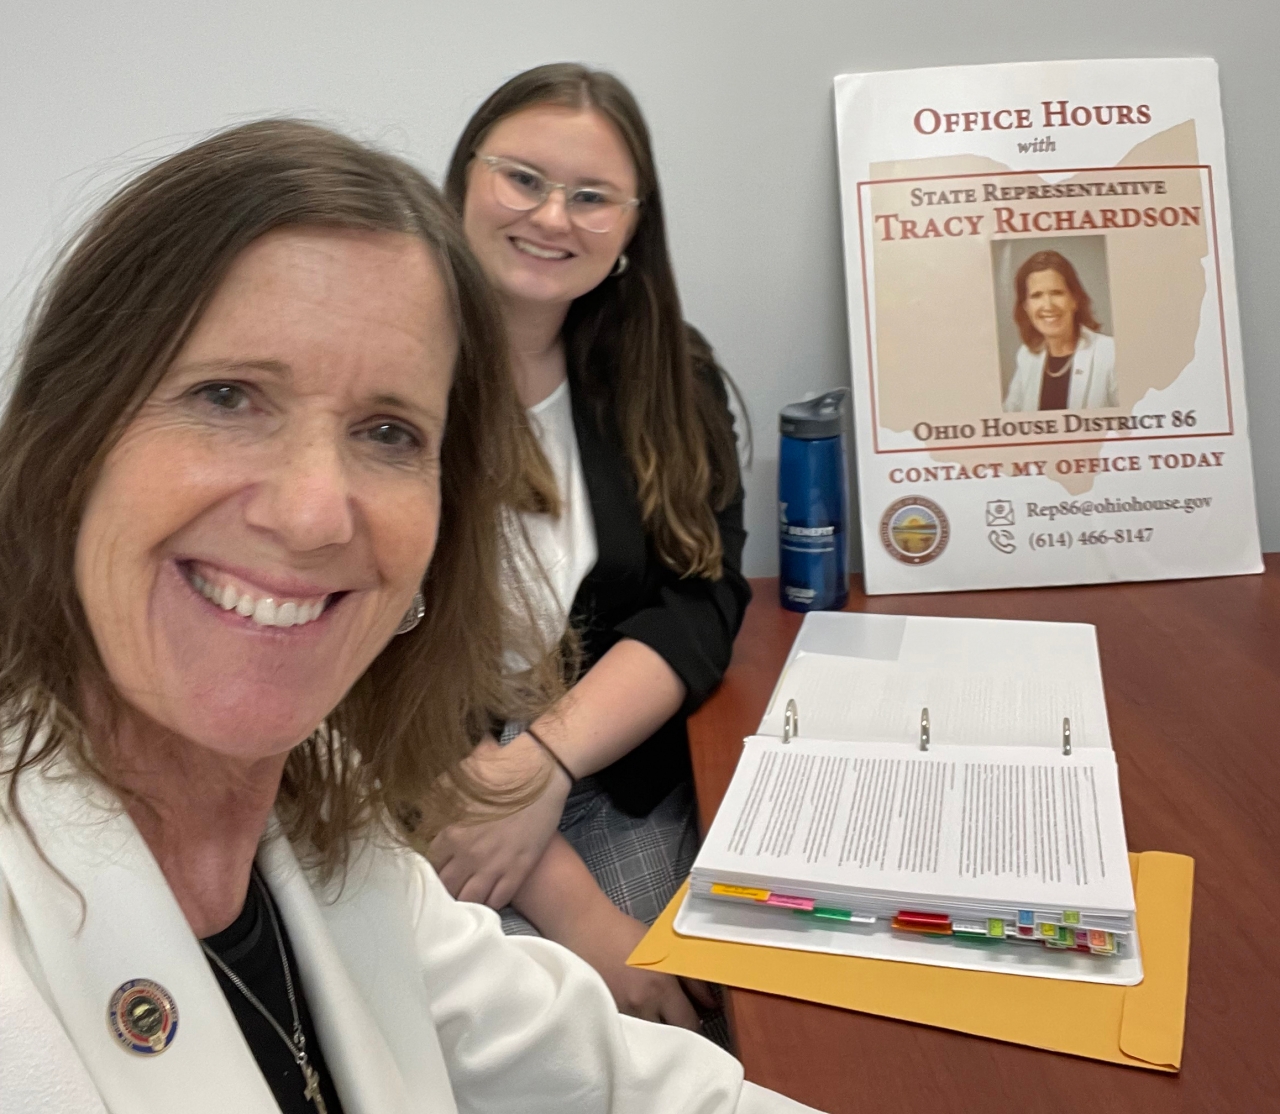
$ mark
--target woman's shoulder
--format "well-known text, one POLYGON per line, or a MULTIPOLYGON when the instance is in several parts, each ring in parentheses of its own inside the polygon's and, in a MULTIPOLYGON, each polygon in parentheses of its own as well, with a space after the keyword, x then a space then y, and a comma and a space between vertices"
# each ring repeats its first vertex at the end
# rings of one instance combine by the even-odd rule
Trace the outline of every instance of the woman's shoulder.
POLYGON ((1099 355, 1106 356, 1113 356, 1115 348, 1114 338, 1106 334, 1081 327, 1081 339, 1088 346, 1094 348, 1099 355))

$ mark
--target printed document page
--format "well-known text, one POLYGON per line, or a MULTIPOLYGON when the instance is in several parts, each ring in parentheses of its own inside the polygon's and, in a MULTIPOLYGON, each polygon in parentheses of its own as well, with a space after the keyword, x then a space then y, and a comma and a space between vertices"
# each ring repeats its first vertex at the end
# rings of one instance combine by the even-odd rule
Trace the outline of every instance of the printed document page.
POLYGON ((767 881, 796 895, 823 897, 856 892, 878 903, 918 895, 926 908, 971 902, 1092 911, 1112 915, 1132 915, 1134 904, 1114 757, 1109 749, 1096 748, 1066 756, 1047 748, 939 747, 923 752, 893 743, 845 743, 800 739, 786 743, 760 736, 749 738, 732 782, 693 870, 694 883, 767 881))

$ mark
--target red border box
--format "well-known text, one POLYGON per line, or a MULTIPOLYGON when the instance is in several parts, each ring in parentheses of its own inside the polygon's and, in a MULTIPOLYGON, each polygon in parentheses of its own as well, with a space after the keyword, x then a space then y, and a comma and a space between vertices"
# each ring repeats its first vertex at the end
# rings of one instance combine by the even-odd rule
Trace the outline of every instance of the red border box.
POLYGON ((1171 164, 1160 165, 1059 168, 1048 170, 1027 170, 866 180, 857 182, 859 249, 867 351, 867 370, 872 420, 873 452, 877 455, 944 451, 948 452, 1051 445, 1132 443, 1159 440, 1234 436, 1234 415, 1231 392, 1214 189, 1212 167, 1206 164, 1171 164), (1062 175, 1109 171, 1149 171, 1196 169, 1207 173, 1213 252, 1218 301, 1224 382, 1228 414, 1228 430, 1118 438, 1096 437, 1056 440, 1045 439, 1019 442, 984 440, 980 443, 948 443, 944 446, 925 445, 896 449, 882 449, 879 444, 879 427, 872 343, 874 334, 869 305, 863 206, 863 189, 874 185, 1032 175, 1062 175))

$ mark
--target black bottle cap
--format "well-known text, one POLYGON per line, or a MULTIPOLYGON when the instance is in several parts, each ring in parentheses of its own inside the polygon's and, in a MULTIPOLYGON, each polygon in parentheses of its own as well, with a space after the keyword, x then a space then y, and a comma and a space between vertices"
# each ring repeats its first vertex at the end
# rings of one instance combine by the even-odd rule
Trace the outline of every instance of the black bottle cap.
POLYGON ((842 387, 827 392, 810 400, 790 404, 782 408, 779 415, 779 428, 782 435, 798 439, 823 439, 840 435, 844 428, 844 405, 849 396, 849 388, 842 387))

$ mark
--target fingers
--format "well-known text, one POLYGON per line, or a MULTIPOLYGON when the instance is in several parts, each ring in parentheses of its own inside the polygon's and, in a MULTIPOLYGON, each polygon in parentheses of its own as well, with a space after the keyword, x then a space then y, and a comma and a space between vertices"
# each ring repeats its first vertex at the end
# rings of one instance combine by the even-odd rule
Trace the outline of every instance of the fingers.
POLYGON ((485 901, 492 909, 501 910, 509 904, 527 876, 527 871, 509 872, 498 879, 485 901))
POLYGON ((460 901, 492 905, 490 899, 496 880, 491 876, 483 874, 473 874, 460 887, 455 896, 460 901))
POLYGON ((680 978, 680 982, 685 992, 692 1000, 705 1009, 715 1009, 720 1005, 719 997, 714 987, 705 981, 688 978, 680 978))
POLYGON ((681 988, 679 981, 670 976, 664 976, 671 981, 668 986, 664 986, 659 1004, 659 1020, 664 1023, 698 1031, 700 1027, 699 1018, 695 1009, 681 988))
POLYGON ((629 969, 618 981, 622 984, 612 988, 620 1011, 652 1022, 668 1024, 698 1031, 700 1023, 697 1013, 675 977, 654 972, 642 972, 629 969))
POLYGON ((443 865, 437 868, 437 874, 444 886, 453 897, 457 898, 461 889, 472 876, 473 872, 465 868, 458 858, 452 858, 443 865))

